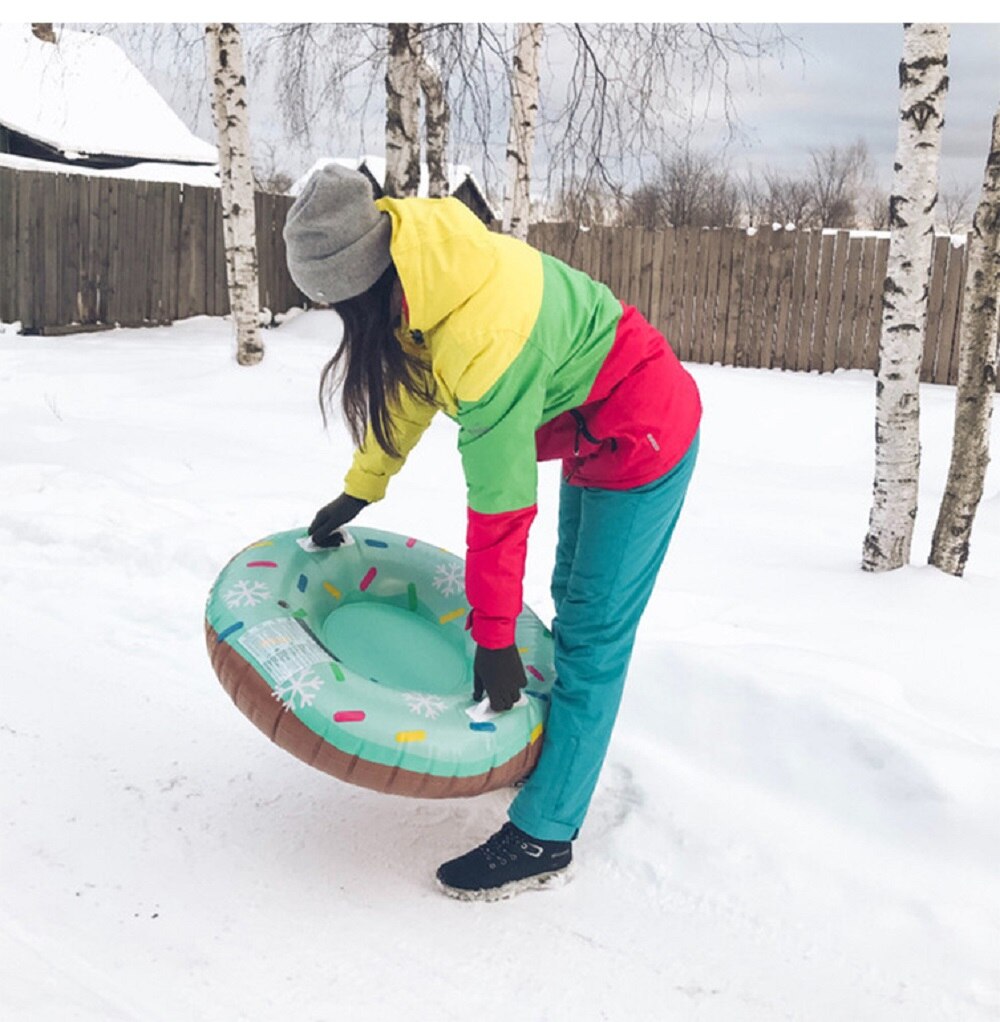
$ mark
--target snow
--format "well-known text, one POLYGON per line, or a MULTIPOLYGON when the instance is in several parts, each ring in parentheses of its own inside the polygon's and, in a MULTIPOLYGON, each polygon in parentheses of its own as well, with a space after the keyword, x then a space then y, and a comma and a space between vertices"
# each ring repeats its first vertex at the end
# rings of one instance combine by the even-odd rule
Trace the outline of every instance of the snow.
POLYGON ((212 164, 217 162, 216 148, 194 136, 114 41, 92 33, 59 29, 56 46, 35 38, 27 24, 0 24, 0 123, 55 147, 71 157, 77 154, 126 156, 152 161, 177 161, 212 164))
MULTIPOLYGON (((207 590, 230 555, 265 533, 302 525, 339 490, 351 448, 339 424, 324 433, 314 396, 319 370, 337 342, 337 316, 314 309, 264 333, 268 353, 258 368, 236 366, 229 322, 201 317, 162 328, 36 339, 0 331, 0 508, 3 708, 0 712, 0 799, 5 867, 0 877, 0 1014, 8 1022, 348 1019, 496 1019, 901 1020, 986 1020, 999 1016, 1000 719, 995 626, 1000 614, 1000 473, 991 466, 965 579, 953 579, 923 564, 946 473, 955 393, 944 386, 922 388, 923 488, 913 567, 877 577, 859 571, 873 472, 874 380, 862 371, 823 376, 692 365, 706 405, 700 462, 683 517, 642 628, 609 758, 576 851, 576 878, 563 889, 486 906, 449 901, 433 888, 433 869, 497 828, 511 792, 439 803, 400 799, 339 783, 276 748, 235 709, 209 667, 200 625, 207 590)), ((383 502, 364 511, 363 521, 461 551, 465 528, 464 491, 452 423, 436 420, 383 502)), ((556 525, 557 466, 544 465, 526 578, 526 601, 546 619, 556 525)))
MULTIPOLYGON (((892 233, 888 230, 854 229, 846 229, 850 239, 858 238, 862 239, 871 238, 886 240, 890 239, 892 233)), ((948 237, 952 248, 961 248, 966 244, 967 234, 963 233, 953 234, 935 229, 934 238, 948 237)), ((821 234, 834 236, 842 232, 844 228, 822 228, 821 234)))

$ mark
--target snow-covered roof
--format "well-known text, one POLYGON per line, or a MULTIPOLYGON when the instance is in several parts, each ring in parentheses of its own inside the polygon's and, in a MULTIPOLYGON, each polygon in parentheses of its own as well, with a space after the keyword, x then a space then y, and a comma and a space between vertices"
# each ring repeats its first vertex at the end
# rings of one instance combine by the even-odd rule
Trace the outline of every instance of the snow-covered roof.
POLYGON ((176 163, 142 162, 127 167, 113 168, 97 168, 84 164, 71 164, 32 158, 6 153, 0 153, 0 167, 7 167, 19 170, 116 178, 185 184, 200 187, 220 187, 218 168, 214 165, 196 165, 176 163))
POLYGON ((58 30, 56 45, 36 39, 27 24, 0 24, 0 124, 48 145, 68 156, 108 155, 148 160, 212 164, 217 162, 217 148, 195 136, 118 46, 111 40, 89 32, 58 30))
MULTIPOLYGON (((336 164, 356 170, 364 165, 381 186, 385 184, 386 160, 382 157, 365 155, 357 159, 339 158, 322 158, 317 160, 310 169, 297 180, 290 189, 290 194, 297 196, 312 175, 324 166, 331 164, 336 164)), ((467 179, 471 181, 485 201, 485 194, 472 173, 471 166, 460 164, 448 164, 447 168, 449 193, 454 193, 467 179)), ((417 196, 426 197, 429 191, 429 171, 426 163, 421 163, 421 173, 417 196)))

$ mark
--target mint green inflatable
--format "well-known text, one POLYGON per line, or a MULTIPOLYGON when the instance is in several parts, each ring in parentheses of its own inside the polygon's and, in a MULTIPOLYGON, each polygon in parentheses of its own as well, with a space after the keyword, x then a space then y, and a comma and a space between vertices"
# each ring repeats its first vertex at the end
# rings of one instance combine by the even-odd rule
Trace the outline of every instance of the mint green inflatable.
POLYGON ((465 625, 469 611, 464 589, 463 560, 443 550, 403 535, 367 528, 346 528, 342 547, 317 548, 302 529, 274 534, 244 549, 222 570, 208 597, 205 624, 209 655, 219 679, 242 712, 277 744, 314 766, 348 782, 391 793, 417 797, 464 797, 513 784, 530 772, 539 756, 554 670, 552 634, 527 607, 517 621, 516 641, 530 682, 518 705, 501 714, 473 701, 473 643, 465 625))

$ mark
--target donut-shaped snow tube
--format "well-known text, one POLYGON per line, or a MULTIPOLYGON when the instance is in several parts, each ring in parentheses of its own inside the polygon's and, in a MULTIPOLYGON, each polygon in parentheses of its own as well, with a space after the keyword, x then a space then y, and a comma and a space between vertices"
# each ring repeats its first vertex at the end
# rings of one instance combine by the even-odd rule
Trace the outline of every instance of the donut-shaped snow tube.
POLYGON ((391 532, 353 527, 344 529, 345 543, 337 548, 316 548, 303 529, 278 533, 258 541, 234 557, 220 573, 208 597, 205 622, 208 649, 213 668, 238 708, 276 744, 313 766, 347 782, 388 793, 429 798, 471 796, 513 784, 531 771, 539 755, 554 673, 552 635, 535 613, 525 607, 516 624, 516 641, 530 682, 516 707, 499 714, 473 701, 474 643, 465 626, 470 607, 465 597, 462 559, 429 544, 391 532))

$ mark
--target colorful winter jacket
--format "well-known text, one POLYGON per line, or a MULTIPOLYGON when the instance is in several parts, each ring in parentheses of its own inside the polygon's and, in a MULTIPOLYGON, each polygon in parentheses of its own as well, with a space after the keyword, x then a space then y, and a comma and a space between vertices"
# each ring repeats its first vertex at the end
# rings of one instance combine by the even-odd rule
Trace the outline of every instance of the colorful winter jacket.
POLYGON ((516 239, 491 232, 458 199, 378 199, 377 206, 392 218, 391 254, 405 295, 405 319, 398 340, 427 364, 437 393, 433 406, 401 393, 392 419, 401 458, 387 456, 370 432, 345 478, 345 492, 368 501, 378 501, 439 408, 459 424, 458 441, 468 492, 466 583, 473 639, 493 649, 511 645, 521 604, 528 531, 536 512, 537 460, 563 458, 563 476, 573 485, 628 489, 657 479, 681 461, 698 429, 701 409, 697 388, 663 338, 634 308, 623 306, 605 285, 516 239))

